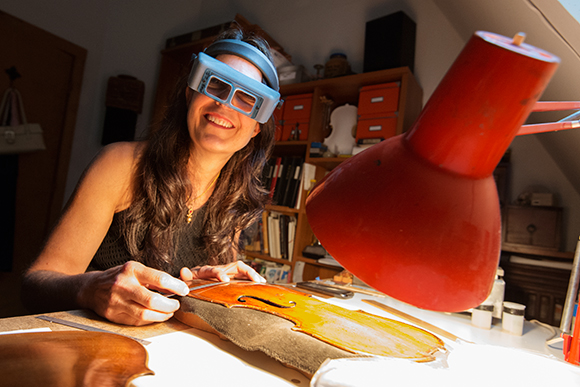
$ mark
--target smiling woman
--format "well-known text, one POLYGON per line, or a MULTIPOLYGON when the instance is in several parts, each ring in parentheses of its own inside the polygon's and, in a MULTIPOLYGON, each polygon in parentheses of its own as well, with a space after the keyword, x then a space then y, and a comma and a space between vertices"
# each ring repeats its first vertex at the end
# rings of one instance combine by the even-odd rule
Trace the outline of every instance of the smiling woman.
POLYGON ((201 55, 203 67, 197 59, 192 63, 191 77, 179 82, 162 124, 142 142, 118 143, 105 147, 85 172, 62 217, 37 259, 26 274, 23 289, 23 300, 34 312, 75 308, 89 308, 106 318, 120 323, 138 325, 167 320, 179 306, 178 302, 152 291, 185 295, 189 291, 184 281, 194 278, 216 278, 222 282, 234 278, 245 278, 260 282, 266 281, 249 267, 235 260, 239 233, 257 219, 262 213, 268 195, 258 181, 274 143, 274 128, 271 115, 279 100, 277 76, 265 41, 236 29, 229 29, 201 55), (199 73, 215 81, 206 86, 192 82, 199 73))
MULTIPOLYGON (((244 93, 249 98, 253 98, 238 86, 234 89, 233 87, 220 87, 216 81, 212 82, 212 79, 218 80, 216 76, 212 75, 207 86, 201 86, 196 89, 204 91, 195 93, 192 88, 187 89, 187 97, 189 106, 188 115, 188 125, 194 145, 192 152, 195 158, 206 161, 217 153, 229 159, 233 153, 244 147, 260 130, 258 123, 254 118, 261 108, 252 106, 245 113, 239 106, 243 103, 235 96, 244 93)), ((228 72, 240 74, 239 78, 245 77, 245 83, 252 81, 266 88, 268 87, 259 83, 262 78, 260 70, 247 60, 231 54, 221 54, 213 61, 221 66, 228 67, 228 72)), ((194 63, 192 73, 199 71, 194 63)), ((229 86, 225 82, 220 80, 220 85, 229 86)), ((204 77, 208 73, 208 69, 203 69, 204 77)), ((262 98, 256 93, 255 99, 262 98)))

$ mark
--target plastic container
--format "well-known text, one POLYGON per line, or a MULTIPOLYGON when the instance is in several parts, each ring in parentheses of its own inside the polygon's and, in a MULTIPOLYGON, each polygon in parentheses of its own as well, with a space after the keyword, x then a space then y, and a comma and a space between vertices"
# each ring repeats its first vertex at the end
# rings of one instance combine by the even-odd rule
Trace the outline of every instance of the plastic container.
POLYGON ((472 309, 471 321, 472 325, 484 329, 490 329, 492 321, 492 316, 494 309, 493 303, 487 301, 482 304, 472 309))
POLYGON ((489 302, 493 304, 494 308, 492 316, 495 318, 500 319, 502 318, 502 313, 503 305, 505 290, 505 281, 503 280, 504 270, 500 267, 498 267, 495 278, 494 283, 492 290, 490 294, 484 303, 489 302))
POLYGON ((525 310, 526 306, 524 305, 512 302, 504 302, 503 305, 502 326, 503 330, 511 334, 520 336, 523 334, 523 330, 525 310))

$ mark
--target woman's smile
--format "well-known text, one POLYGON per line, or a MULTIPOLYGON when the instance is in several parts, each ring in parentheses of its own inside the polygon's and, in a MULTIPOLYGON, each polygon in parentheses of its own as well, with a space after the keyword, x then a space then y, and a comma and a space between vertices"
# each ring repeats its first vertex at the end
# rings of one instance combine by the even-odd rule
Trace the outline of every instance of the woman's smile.
POLYGON ((205 115, 205 118, 210 122, 214 124, 223 128, 229 129, 234 127, 234 125, 228 120, 222 117, 220 117, 209 113, 205 115))

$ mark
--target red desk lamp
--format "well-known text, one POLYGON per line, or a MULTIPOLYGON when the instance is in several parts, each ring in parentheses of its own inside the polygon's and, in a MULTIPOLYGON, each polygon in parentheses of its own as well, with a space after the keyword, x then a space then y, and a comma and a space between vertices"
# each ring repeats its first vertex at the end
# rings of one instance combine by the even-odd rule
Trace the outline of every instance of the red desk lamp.
POLYGON ((477 32, 471 38, 429 100, 414 125, 407 133, 386 140, 345 161, 324 178, 313 190, 307 200, 306 211, 311 228, 321 243, 335 259, 364 282, 393 297, 421 308, 449 312, 462 311, 478 305, 485 300, 491 289, 498 264, 501 245, 501 220, 498 196, 492 173, 536 103, 557 67, 559 59, 553 55, 517 40, 486 32, 477 32))

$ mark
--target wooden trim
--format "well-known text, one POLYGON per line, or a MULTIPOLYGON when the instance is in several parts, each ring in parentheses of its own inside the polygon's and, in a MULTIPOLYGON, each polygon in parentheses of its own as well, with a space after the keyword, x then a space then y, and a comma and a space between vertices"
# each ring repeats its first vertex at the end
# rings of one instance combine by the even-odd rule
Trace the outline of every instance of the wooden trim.
POLYGON ((69 97, 67 103, 59 153, 57 171, 56 169, 55 189, 52 196, 51 205, 49 212, 49 223, 47 231, 54 225, 59 218, 62 211, 72 149, 82 86, 82 82, 87 54, 87 50, 66 41, 62 41, 62 48, 74 58, 71 80, 69 87, 69 97))
POLYGON ((522 245, 506 243, 502 243, 502 251, 507 252, 525 254, 547 257, 563 259, 570 260, 574 260, 574 252, 567 252, 555 251, 547 249, 538 248, 538 247, 522 245))

